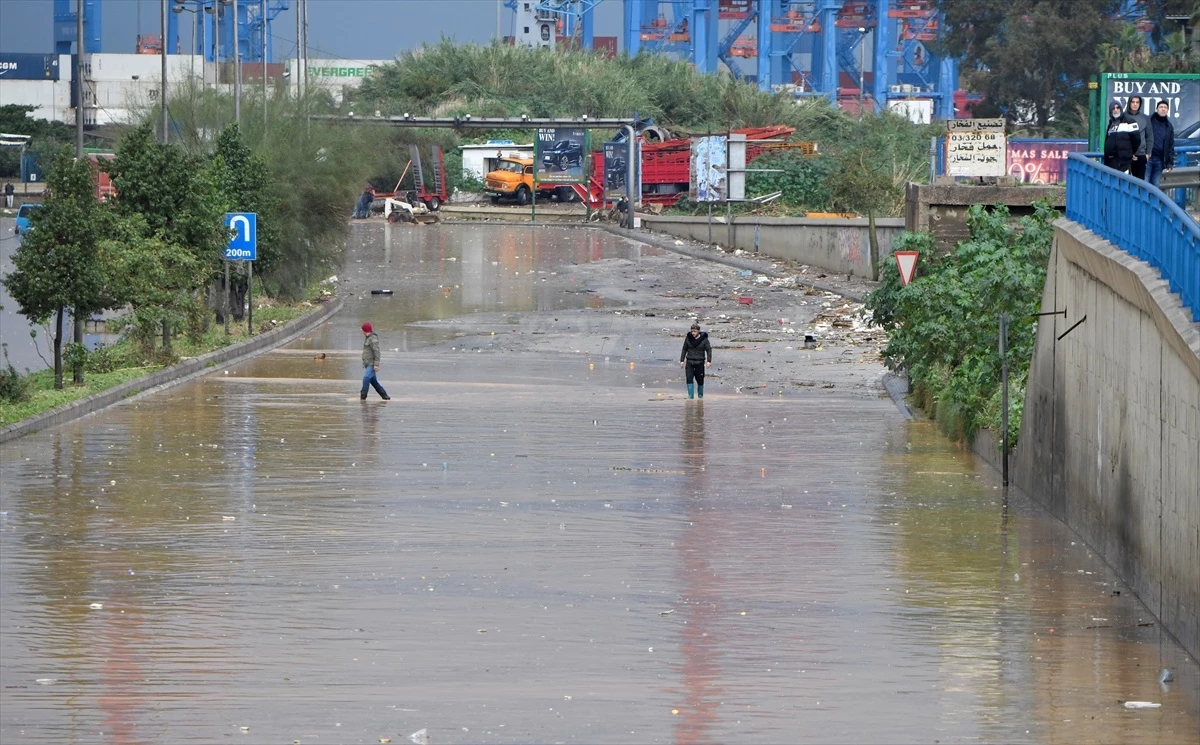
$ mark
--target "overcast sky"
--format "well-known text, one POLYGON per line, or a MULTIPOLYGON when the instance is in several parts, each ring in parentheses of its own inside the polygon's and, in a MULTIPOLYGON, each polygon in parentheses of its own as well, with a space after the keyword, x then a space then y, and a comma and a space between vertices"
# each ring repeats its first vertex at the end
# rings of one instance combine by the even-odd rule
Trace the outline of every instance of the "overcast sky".
MULTIPOLYGON (((461 42, 488 42, 496 33, 497 0, 308 0, 310 58, 388 59, 405 50, 447 36, 461 42)), ((0 0, 0 52, 53 53, 53 0, 0 0)), ((160 0, 102 0, 102 51, 110 53, 134 53, 137 33, 158 34, 160 25, 160 0)), ((290 7, 273 22, 275 60, 295 55, 295 0, 287 0, 290 7)), ((622 19, 621 0, 604 0, 597 10, 596 35, 619 36, 622 19)), ((191 13, 182 13, 179 30, 183 51, 189 50, 191 13)), ((512 34, 512 11, 502 11, 502 35, 512 34)))

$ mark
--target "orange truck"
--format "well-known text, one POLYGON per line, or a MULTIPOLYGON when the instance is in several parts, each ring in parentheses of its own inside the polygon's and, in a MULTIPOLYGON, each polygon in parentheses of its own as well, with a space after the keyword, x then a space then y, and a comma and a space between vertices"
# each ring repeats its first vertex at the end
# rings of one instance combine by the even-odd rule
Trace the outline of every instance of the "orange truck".
MULTIPOLYGON (((521 206, 529 204, 534 193, 533 159, 516 156, 502 156, 497 161, 496 169, 489 172, 485 178, 485 190, 494 205, 503 199, 516 201, 521 206)), ((561 202, 572 202, 579 198, 572 186, 542 183, 536 185, 538 197, 542 199, 554 198, 561 202)))

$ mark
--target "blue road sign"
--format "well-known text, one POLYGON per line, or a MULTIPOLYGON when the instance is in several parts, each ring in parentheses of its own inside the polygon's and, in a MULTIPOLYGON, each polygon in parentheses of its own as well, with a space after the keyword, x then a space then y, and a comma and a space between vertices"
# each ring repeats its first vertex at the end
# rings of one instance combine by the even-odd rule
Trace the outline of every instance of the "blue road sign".
POLYGON ((229 260, 244 260, 253 261, 257 259, 256 213, 225 213, 225 224, 233 233, 229 243, 224 252, 224 259, 229 260))

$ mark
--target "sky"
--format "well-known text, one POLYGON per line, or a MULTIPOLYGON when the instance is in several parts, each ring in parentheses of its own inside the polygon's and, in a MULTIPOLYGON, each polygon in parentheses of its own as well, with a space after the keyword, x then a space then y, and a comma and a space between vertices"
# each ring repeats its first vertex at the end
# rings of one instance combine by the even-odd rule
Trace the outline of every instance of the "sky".
MULTIPOLYGON (((387 59, 425 42, 437 42, 443 35, 461 42, 488 42, 496 33, 497 0, 308 0, 310 58, 387 59)), ((53 53, 52 26, 54 0, 0 0, 0 52, 25 53, 53 53)), ((160 0, 102 0, 102 48, 106 53, 134 53, 137 33, 159 34, 160 0)), ((293 57, 295 48, 295 0, 288 0, 290 7, 273 22, 275 57, 293 57)), ((603 0, 596 12, 596 36, 619 36, 622 19, 622 0, 603 0)), ((179 33, 185 51, 191 38, 190 13, 182 13, 179 33)), ((506 9, 502 13, 502 35, 512 34, 512 12, 506 9)))

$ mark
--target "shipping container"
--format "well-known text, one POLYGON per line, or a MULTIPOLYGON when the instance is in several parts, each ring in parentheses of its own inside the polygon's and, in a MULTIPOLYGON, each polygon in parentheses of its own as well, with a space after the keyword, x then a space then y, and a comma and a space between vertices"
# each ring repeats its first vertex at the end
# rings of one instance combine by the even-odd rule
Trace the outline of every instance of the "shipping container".
POLYGON ((60 56, 55 54, 33 54, 0 52, 0 84, 12 80, 60 80, 60 56))
POLYGON ((15 79, 0 82, 0 96, 4 105, 18 105, 35 107, 32 118, 69 123, 73 123, 74 115, 71 106, 72 93, 70 80, 29 80, 15 79))

